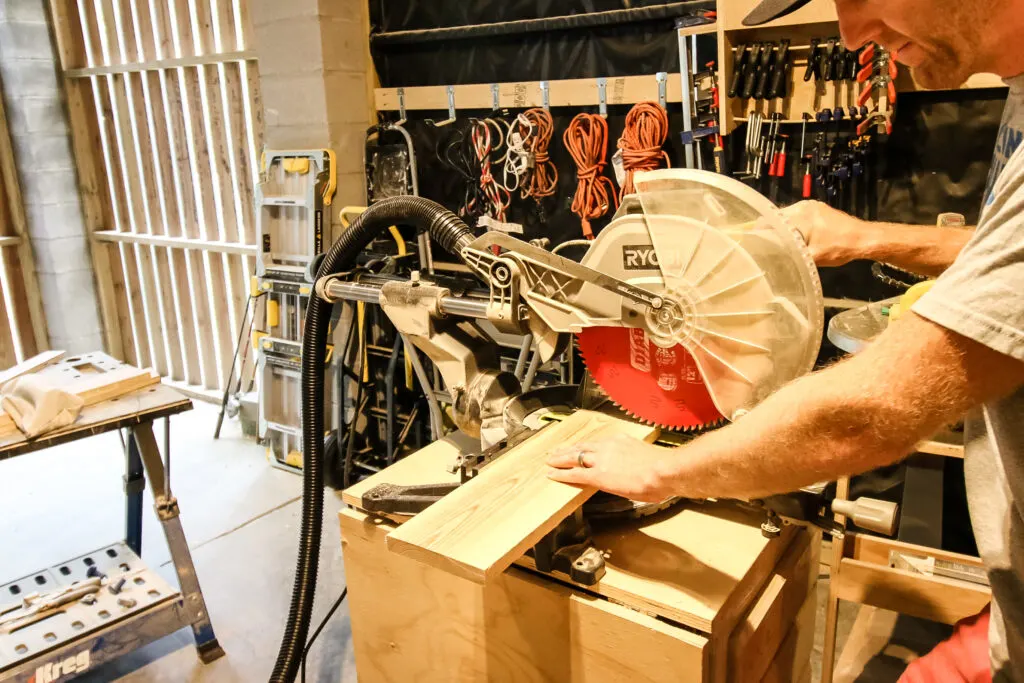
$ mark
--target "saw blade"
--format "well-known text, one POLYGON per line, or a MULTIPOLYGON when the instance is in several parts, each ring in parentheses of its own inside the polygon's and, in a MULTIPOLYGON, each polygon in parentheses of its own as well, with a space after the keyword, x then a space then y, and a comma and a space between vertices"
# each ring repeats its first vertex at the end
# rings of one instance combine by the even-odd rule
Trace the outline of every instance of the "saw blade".
POLYGON ((724 419, 714 403, 693 356, 681 344, 666 349, 656 346, 642 329, 623 327, 589 327, 577 334, 580 351, 587 369, 609 398, 635 417, 658 426, 674 429, 693 429, 711 426, 724 419))

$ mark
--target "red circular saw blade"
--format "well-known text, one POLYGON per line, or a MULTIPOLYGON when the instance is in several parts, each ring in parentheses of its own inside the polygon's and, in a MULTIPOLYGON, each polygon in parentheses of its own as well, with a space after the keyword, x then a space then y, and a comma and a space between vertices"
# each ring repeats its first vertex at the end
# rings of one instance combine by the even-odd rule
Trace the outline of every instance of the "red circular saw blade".
POLYGON ((663 427, 689 429, 709 426, 723 419, 713 401, 696 363, 691 354, 680 344, 668 349, 653 345, 642 329, 625 327, 590 327, 577 334, 580 350, 587 368, 596 382, 614 402, 638 418, 663 427))

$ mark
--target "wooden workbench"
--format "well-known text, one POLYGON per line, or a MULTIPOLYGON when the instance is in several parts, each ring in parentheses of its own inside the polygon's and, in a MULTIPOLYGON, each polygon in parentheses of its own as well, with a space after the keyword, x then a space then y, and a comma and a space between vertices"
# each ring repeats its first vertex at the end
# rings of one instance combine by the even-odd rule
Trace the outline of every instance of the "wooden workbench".
POLYGON ((359 511, 361 493, 378 484, 434 483, 455 479, 447 470, 459 451, 454 443, 442 439, 342 493, 349 508, 339 512, 357 667, 361 683, 380 681, 540 681, 592 683, 608 681, 808 681, 815 612, 814 585, 818 569, 819 534, 788 527, 779 538, 767 539, 760 533, 760 518, 725 504, 677 506, 645 520, 633 520, 596 531, 596 545, 606 552, 607 574, 594 586, 575 585, 567 576, 538 573, 527 556, 484 585, 388 550, 384 539, 404 518, 385 518, 359 511))

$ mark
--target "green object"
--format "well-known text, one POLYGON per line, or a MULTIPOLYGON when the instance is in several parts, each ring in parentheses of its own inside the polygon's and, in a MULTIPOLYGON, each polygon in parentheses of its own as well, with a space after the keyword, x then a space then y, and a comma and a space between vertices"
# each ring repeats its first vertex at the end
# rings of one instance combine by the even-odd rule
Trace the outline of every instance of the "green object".
POLYGON ((880 311, 883 316, 888 316, 890 311, 890 307, 888 306, 885 306, 881 307, 880 311))

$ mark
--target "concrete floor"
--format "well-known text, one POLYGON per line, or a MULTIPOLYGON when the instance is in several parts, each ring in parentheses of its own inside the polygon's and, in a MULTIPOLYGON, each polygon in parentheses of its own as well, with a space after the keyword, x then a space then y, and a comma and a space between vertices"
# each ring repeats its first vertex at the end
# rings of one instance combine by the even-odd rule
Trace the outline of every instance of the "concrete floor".
MULTIPOLYGON (((227 421, 220 440, 211 440, 218 409, 198 402, 194 411, 172 418, 172 477, 184 527, 217 637, 228 655, 205 667, 196 658, 190 630, 182 630, 75 680, 90 682, 248 682, 265 680, 271 672, 291 594, 300 510, 301 478, 268 466, 263 448, 242 437, 238 421, 227 421)), ((95 549, 123 537, 124 501, 121 485, 123 457, 119 436, 113 432, 0 463, 0 549, 0 576, 4 582, 95 549)), ((344 606, 334 617, 312 650, 307 675, 308 681, 355 683, 356 677, 348 612, 344 606)), ((313 624, 318 623, 345 584, 336 514, 341 498, 329 491, 326 495, 318 589, 313 624)), ((176 586, 169 554, 147 490, 143 531, 143 559, 176 586)), ((895 661, 877 663, 851 679, 867 683, 895 681, 904 664, 895 661)), ((828 593, 827 577, 819 581, 819 614, 813 662, 813 680, 819 680, 824 600, 828 593)), ((856 606, 842 603, 839 642, 844 642, 856 615, 856 606)))
MULTIPOLYGON (((196 658, 190 630, 182 630, 75 680, 90 682, 254 682, 270 677, 290 599, 300 513, 301 477, 268 466, 263 448, 243 438, 237 421, 226 421, 220 440, 211 440, 218 408, 197 402, 193 411, 172 418, 172 479, 185 530, 216 634, 228 655, 205 667, 196 658)), ((124 501, 121 485, 123 457, 118 434, 112 433, 0 462, 0 583, 90 551, 123 537, 124 501)), ((356 677, 347 610, 338 611, 311 652, 307 675, 308 681, 355 683, 356 677)), ((322 551, 313 624, 318 623, 345 584, 336 516, 341 499, 328 491, 325 502, 322 551)), ((173 585, 177 585, 167 548, 147 490, 143 528, 143 559, 173 585)))

